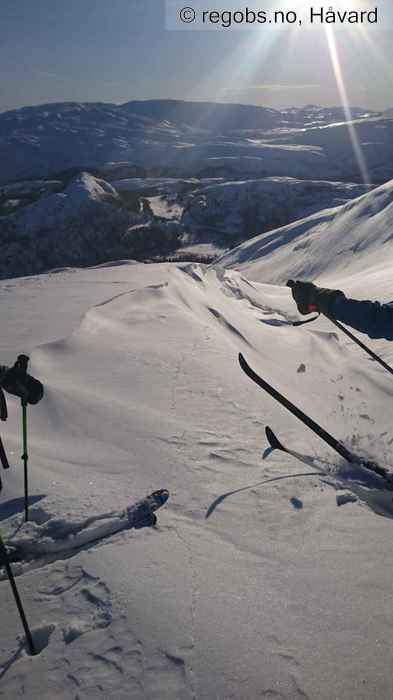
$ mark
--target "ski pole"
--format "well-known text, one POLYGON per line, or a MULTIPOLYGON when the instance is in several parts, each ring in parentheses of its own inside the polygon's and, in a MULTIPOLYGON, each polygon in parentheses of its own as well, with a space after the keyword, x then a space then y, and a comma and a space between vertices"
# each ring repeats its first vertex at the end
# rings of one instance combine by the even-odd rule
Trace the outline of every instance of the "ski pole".
POLYGON ((29 518, 28 505, 28 463, 27 440, 27 404, 24 398, 21 402, 22 408, 22 420, 23 442, 23 453, 21 458, 24 464, 24 500, 25 518, 25 522, 27 522, 29 518))
MULTIPOLYGON (((389 373, 393 374, 393 368, 390 366, 379 356, 360 340, 344 326, 338 321, 332 318, 332 317, 325 313, 323 315, 360 347, 373 359, 386 369, 389 373)), ((305 323, 316 320, 318 316, 313 319, 307 321, 299 322, 294 323, 293 325, 302 325, 305 323)), ((293 280, 289 280, 286 285, 291 288, 295 285, 293 280)))
POLYGON ((385 369, 393 375, 393 368, 387 364, 384 360, 375 353, 338 321, 329 316, 325 314, 326 318, 327 318, 337 327, 343 332, 360 347, 373 359, 379 363, 385 369))
MULTIPOLYGON (((29 519, 28 506, 28 461, 27 438, 27 390, 25 385, 24 390, 21 394, 22 418, 23 451, 21 458, 24 465, 24 499, 25 521, 26 523, 29 519)), ((14 366, 26 377, 29 358, 25 355, 19 355, 14 366)))
POLYGON ((0 563, 3 563, 11 586, 12 591, 22 623, 25 633, 28 646, 32 656, 37 654, 30 629, 28 625, 26 617, 13 574, 8 557, 7 551, 0 534, 0 563))

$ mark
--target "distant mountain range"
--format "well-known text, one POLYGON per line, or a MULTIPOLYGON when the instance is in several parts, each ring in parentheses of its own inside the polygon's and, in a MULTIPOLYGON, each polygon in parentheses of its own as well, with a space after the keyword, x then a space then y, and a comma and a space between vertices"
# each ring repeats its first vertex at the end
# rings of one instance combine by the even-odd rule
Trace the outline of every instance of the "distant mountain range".
POLYGON ((349 128, 341 108, 328 109, 310 105, 301 109, 273 110, 253 106, 156 100, 115 105, 96 103, 64 103, 28 107, 0 114, 0 277, 33 274, 64 266, 92 265, 119 258, 151 259, 200 245, 212 245, 217 255, 258 234, 280 236, 275 230, 309 216, 338 207, 393 178, 393 114, 371 113, 356 107, 352 110, 353 120, 349 128))
MULTIPOLYGON (((254 177, 286 176, 313 179, 332 179, 360 182, 361 176, 342 108, 327 109, 311 105, 300 109, 275 110, 252 106, 226 104, 153 100, 119 105, 99 103, 62 103, 27 107, 0 114, 0 185, 23 179, 56 177, 96 169, 93 174, 104 177, 109 164, 121 164, 127 176, 218 177, 254 177)), ((370 181, 380 183, 393 176, 393 118, 391 114, 371 113, 355 107, 352 112, 361 147, 369 164, 370 181)))

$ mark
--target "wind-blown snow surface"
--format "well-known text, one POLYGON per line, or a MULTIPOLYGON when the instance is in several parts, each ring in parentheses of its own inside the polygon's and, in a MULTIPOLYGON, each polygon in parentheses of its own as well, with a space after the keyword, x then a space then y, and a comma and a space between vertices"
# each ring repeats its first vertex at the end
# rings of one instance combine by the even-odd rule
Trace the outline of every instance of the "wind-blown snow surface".
MULTIPOLYGON (((29 658, 18 638, 20 626, 7 581, 1 581, 0 694, 2 698, 116 699, 183 700, 253 700, 257 698, 368 700, 392 698, 391 651, 393 644, 391 518, 376 513, 391 508, 378 480, 336 464, 334 454, 248 380, 236 365, 239 349, 264 376, 348 444, 386 463, 390 459, 392 390, 389 377, 323 323, 293 329, 295 310, 288 288, 250 282, 241 273, 191 266, 123 265, 0 282, 0 294, 7 309, 2 318, 1 358, 31 348, 31 371, 46 383, 45 400, 28 412, 32 514, 38 529, 55 516, 69 522, 120 509, 157 488, 169 488, 171 495, 155 529, 126 530, 76 550, 41 556, 22 569, 17 581, 41 655, 29 658), (271 424, 283 441, 300 451, 329 460, 328 476, 294 477, 309 470, 282 453, 261 461, 265 424, 271 424), (207 506, 222 492, 285 474, 293 477, 250 489, 228 499, 205 521, 207 506), (25 305, 27 296, 34 307, 36 324, 31 323, 32 308, 25 305)), ((0 503, 1 530, 8 533, 18 512, 22 538, 22 469, 20 463, 19 404, 10 398, 8 423, 1 428, 13 467, 2 475, 5 484, 0 503)), ((384 278, 362 272, 363 285, 383 291, 384 278)), ((387 357, 387 342, 380 349, 387 357)))

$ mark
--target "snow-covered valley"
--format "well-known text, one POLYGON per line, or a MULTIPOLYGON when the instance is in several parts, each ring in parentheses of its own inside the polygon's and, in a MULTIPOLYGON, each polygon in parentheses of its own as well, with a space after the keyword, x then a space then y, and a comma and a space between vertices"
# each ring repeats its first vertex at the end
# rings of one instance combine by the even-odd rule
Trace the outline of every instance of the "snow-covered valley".
POLYGON ((243 105, 154 100, 116 105, 100 103, 63 103, 28 107, 0 114, 0 243, 3 253, 0 263, 0 278, 37 274, 65 266, 91 266, 110 260, 133 258, 141 261, 167 259, 200 245, 210 245, 220 254, 257 235, 288 224, 323 209, 339 206, 392 178, 392 117, 390 112, 375 113, 355 107, 347 124, 342 109, 311 106, 300 109, 275 110, 243 105))

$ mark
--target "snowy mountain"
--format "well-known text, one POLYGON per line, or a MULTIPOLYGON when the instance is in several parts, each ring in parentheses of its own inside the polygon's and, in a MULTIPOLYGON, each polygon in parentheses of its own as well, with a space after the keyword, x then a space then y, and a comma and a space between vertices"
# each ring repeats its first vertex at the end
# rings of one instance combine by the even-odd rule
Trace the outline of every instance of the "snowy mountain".
POLYGON ((146 196, 156 196, 181 195, 190 191, 213 184, 223 182, 223 178, 213 178, 207 179, 191 178, 187 179, 177 178, 136 178, 123 178, 118 180, 114 180, 110 177, 111 173, 108 169, 107 176, 113 186, 119 193, 128 192, 137 193, 146 196))
POLYGON ((232 182, 214 179, 128 178, 110 183, 83 172, 65 185, 60 181, 29 181, 3 186, 3 215, 0 219, 0 240, 4 252, 0 266, 0 277, 34 274, 58 267, 95 264, 108 260, 128 258, 147 259, 152 256, 179 253, 185 248, 192 253, 201 244, 217 251, 217 255, 261 231, 296 220, 300 216, 346 201, 369 189, 364 185, 283 178, 267 178, 263 180, 232 182))
POLYGON ((31 274, 57 267, 99 263, 107 260, 126 256, 126 247, 122 239, 129 226, 141 222, 141 218, 122 207, 119 195, 111 185, 86 173, 82 173, 61 192, 45 194, 37 201, 20 209, 15 214, 0 218, 0 242, 2 249, 0 268, 0 277, 31 274))
POLYGON ((196 129, 198 133, 205 131, 211 133, 215 132, 224 133, 245 129, 268 129, 277 126, 281 120, 281 114, 278 110, 250 105, 201 102, 189 102, 178 100, 148 100, 144 101, 132 101, 119 106, 121 113, 151 120, 157 122, 168 122, 182 129, 196 129))
POLYGON ((143 260, 174 254, 180 249, 195 250, 200 244, 222 252, 252 236, 296 221, 327 207, 332 208, 362 194, 373 186, 393 178, 393 120, 388 113, 369 113, 357 107, 352 110, 353 122, 346 124, 342 108, 327 109, 309 105, 301 109, 274 110, 242 105, 153 100, 115 105, 99 103, 63 103, 30 107, 0 114, 0 241, 3 253, 0 268, 0 277, 40 273, 55 267, 95 264, 114 259, 135 258, 143 260))
POLYGON ((338 160, 342 180, 352 176, 356 161, 358 162, 357 169, 360 170, 359 158, 363 163, 364 176, 368 178, 370 182, 380 183, 391 178, 392 174, 391 165, 393 153, 392 131, 393 127, 393 117, 385 114, 380 115, 365 115, 364 117, 355 119, 350 123, 351 133, 345 120, 321 126, 314 125, 296 130, 290 128, 286 134, 283 130, 282 135, 275 134, 274 139, 275 143, 288 144, 292 146, 320 148, 329 164, 338 160))
MULTIPOLYGON (((65 172, 87 170, 105 178, 109 166, 126 176, 205 177, 256 178, 274 176, 287 176, 301 178, 361 181, 359 167, 353 153, 352 136, 343 120, 342 109, 324 109, 311 106, 303 109, 278 111, 250 106, 207 103, 191 103, 171 101, 146 101, 117 105, 97 103, 65 103, 28 107, 0 114, 0 157, 1 161, 0 184, 6 184, 14 180, 55 177, 65 172)), ((392 177, 391 160, 392 127, 393 121, 388 115, 370 114, 360 109, 353 109, 354 127, 359 132, 361 145, 369 162, 369 180, 377 183, 392 177)))
POLYGON ((234 243, 251 237, 253 233, 269 230, 325 208, 339 205, 362 194, 370 189, 368 186, 345 183, 307 180, 298 180, 291 178, 266 178, 259 180, 251 180, 238 182, 210 183, 206 186, 191 192, 182 198, 183 211, 181 221, 185 231, 189 232, 193 241, 215 242, 227 247, 234 243))
POLYGON ((124 160, 134 149, 138 151, 146 142, 146 149, 150 142, 163 145, 168 141, 176 140, 178 133, 169 125, 132 114, 125 114, 115 105, 84 103, 62 103, 33 107, 28 107, 0 114, 0 150, 2 165, 0 182, 48 175, 72 169, 86 169, 113 160, 124 160))
POLYGON ((217 263, 225 268, 232 267, 243 271, 250 279, 272 283, 284 283, 288 278, 311 279, 319 278, 330 279, 334 276, 349 277, 380 270, 388 271, 393 261, 393 180, 339 207, 321 211, 289 225, 261 235, 245 242, 222 257, 217 263))

